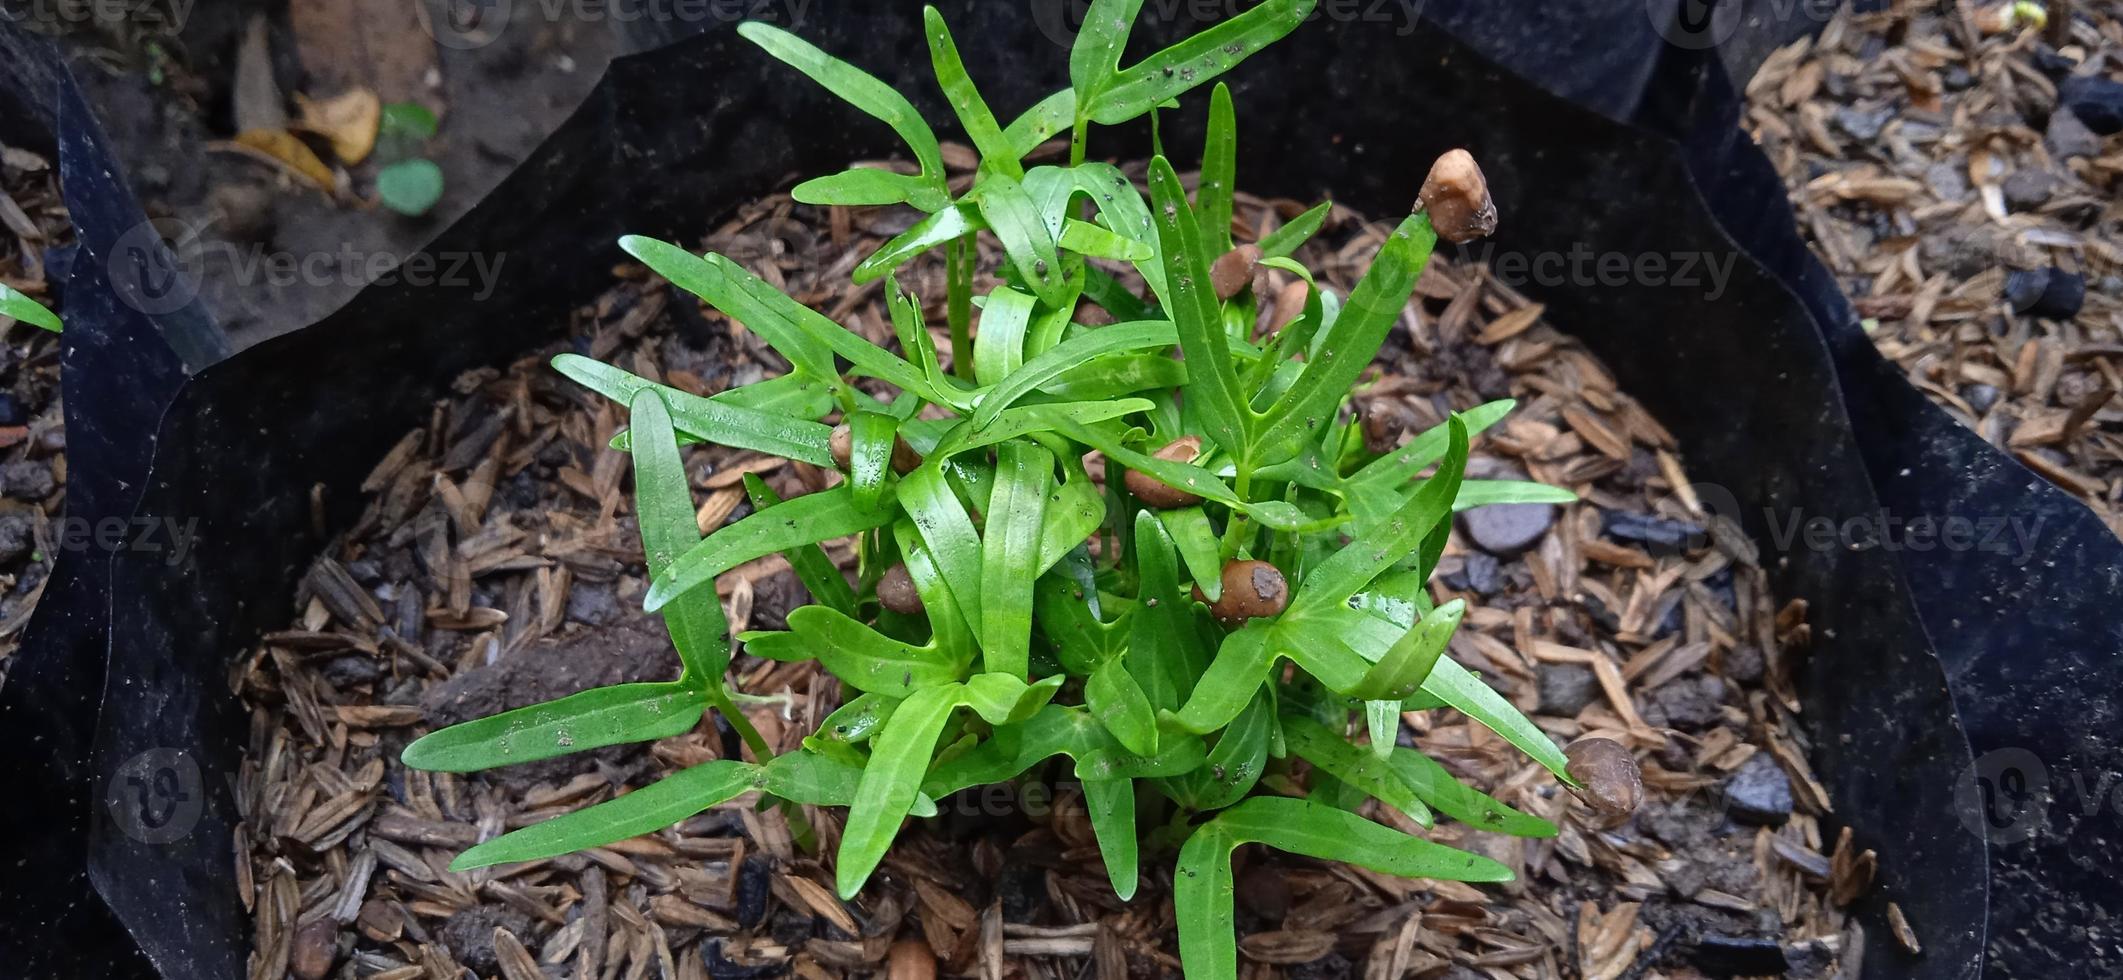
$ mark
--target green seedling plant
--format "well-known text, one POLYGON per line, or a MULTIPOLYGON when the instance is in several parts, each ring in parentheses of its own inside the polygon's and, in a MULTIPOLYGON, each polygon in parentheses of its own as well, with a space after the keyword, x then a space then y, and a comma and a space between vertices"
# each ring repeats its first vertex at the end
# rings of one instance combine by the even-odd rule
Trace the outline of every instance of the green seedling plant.
POLYGON ((980 157, 971 185, 954 195, 935 134, 903 95, 790 33, 749 22, 742 35, 901 136, 914 172, 856 168, 798 184, 793 197, 810 205, 909 205, 926 215, 853 268, 856 283, 881 281, 898 348, 886 349, 783 294, 730 258, 635 236, 620 243, 632 256, 749 329, 790 363, 785 375, 703 398, 570 353, 554 359, 559 372, 630 409, 629 427, 613 444, 634 457, 636 508, 651 579, 644 606, 664 618, 683 668, 677 680, 602 688, 430 733, 403 751, 408 766, 459 773, 685 733, 715 710, 743 737, 753 758, 712 760, 620 797, 485 841, 456 858, 455 870, 535 860, 658 830, 751 791, 767 802, 848 807, 835 864, 840 895, 857 895, 906 821, 967 787, 1055 778, 1077 782, 1115 893, 1137 892, 1142 849, 1178 853, 1171 879, 1183 957, 1190 977, 1234 978, 1232 851, 1247 842, 1398 875, 1481 882, 1509 879, 1504 865, 1369 821, 1357 812, 1372 799, 1427 828, 1439 814, 1489 832, 1550 837, 1557 828, 1470 788, 1398 737, 1403 713, 1452 707, 1492 729, 1571 786, 1565 754, 1511 704, 1443 653, 1466 609, 1460 600, 1434 605, 1426 588, 1458 509, 1499 502, 1568 503, 1571 493, 1532 483, 1466 479, 1469 440, 1510 411, 1509 401, 1476 406, 1382 456, 1369 453, 1349 404, 1442 233, 1454 241, 1485 233, 1495 220, 1471 157, 1450 153, 1347 297, 1322 287, 1291 254, 1323 225, 1325 203, 1252 244, 1231 240, 1236 121, 1230 90, 1214 85, 1198 189, 1191 197, 1162 151, 1150 161, 1147 195, 1110 164, 1086 160, 1087 131, 1166 109, 1305 20, 1311 0, 1268 0, 1126 68, 1118 63, 1142 0, 1095 0, 1070 56, 1070 85, 1002 125, 967 74, 941 15, 926 11, 927 36, 939 86, 980 157), (725 678, 734 640, 757 658, 817 662, 843 685, 844 701, 797 750, 775 755, 736 709, 725 678), (831 488, 785 500, 747 476, 753 513, 701 538, 681 448, 698 442, 740 448, 840 472, 831 488), (714 582, 742 562, 783 554, 816 601, 787 615, 788 630, 730 635, 714 582), (894 271, 937 248, 945 254, 948 358, 894 271), (1251 282, 1266 267, 1304 284, 1268 316, 1251 282), (975 296, 979 234, 1001 243, 1000 285, 975 296), (1034 148, 1067 132, 1068 164, 1027 165, 1034 148), (855 538, 853 581, 826 556, 822 542, 855 538))
POLYGON ((50 310, 36 300, 8 285, 0 284, 0 315, 56 333, 61 332, 63 328, 61 320, 50 310))

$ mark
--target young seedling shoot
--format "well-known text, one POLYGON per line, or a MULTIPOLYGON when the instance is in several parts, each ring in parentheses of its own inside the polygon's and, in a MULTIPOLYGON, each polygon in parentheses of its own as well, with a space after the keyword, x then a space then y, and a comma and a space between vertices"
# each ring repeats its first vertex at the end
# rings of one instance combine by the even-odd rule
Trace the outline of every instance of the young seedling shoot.
POLYGON ((1182 958, 1189 977, 1235 978, 1231 853, 1247 842, 1388 874, 1476 882, 1508 880, 1504 865, 1359 816, 1372 798, 1426 828, 1442 815, 1492 833, 1552 837, 1557 828, 1457 782, 1440 764, 1398 740, 1403 713, 1450 707, 1497 732, 1605 814, 1632 807, 1642 792, 1629 751, 1615 741, 1582 741, 1568 753, 1444 651, 1467 608, 1461 600, 1435 605, 1426 585, 1445 548, 1454 509, 1497 503, 1569 503, 1570 492, 1533 483, 1466 479, 1469 441, 1511 411, 1509 400, 1471 407, 1381 456, 1367 451, 1349 400, 1408 301, 1435 244, 1487 235, 1498 219, 1479 168, 1464 150, 1447 151, 1349 295, 1332 295, 1292 256, 1324 223, 1325 203, 1254 243, 1231 240, 1237 114, 1225 85, 1208 88, 1208 138, 1194 195, 1162 152, 1150 161, 1146 190, 1086 152, 1092 127, 1127 123, 1191 95, 1306 20, 1312 0, 1268 0, 1131 66, 1119 64, 1140 0, 1094 0, 1069 58, 1071 83, 1004 124, 966 72, 940 13, 924 21, 937 83, 981 159, 969 187, 946 182, 938 138, 905 97, 790 33, 754 22, 741 35, 898 133, 913 172, 857 168, 799 183, 792 196, 814 206, 909 206, 924 216, 853 268, 854 285, 881 281, 896 343, 888 350, 788 297, 731 258, 632 236, 621 243, 634 258, 729 316, 788 360, 788 374, 702 398, 570 353, 554 360, 560 373, 628 407, 636 505, 650 581, 644 607, 664 617, 681 669, 675 681, 604 688, 430 733, 404 750, 412 767, 465 772, 688 732, 713 710, 742 734, 751 758, 711 760, 614 799, 483 841, 457 858, 455 870, 539 859, 651 832, 736 798, 849 808, 832 864, 841 895, 857 896, 907 821, 970 786, 1056 780, 1079 785, 1110 881, 1121 900, 1136 895, 1145 845, 1183 834, 1172 877, 1182 958), (840 683, 843 704, 795 749, 778 753, 747 724, 726 675, 734 643, 754 658, 815 662, 840 683), (777 456, 840 472, 839 483, 786 500, 748 477, 753 513, 701 538, 682 453, 697 442, 777 456), (787 615, 787 630, 730 634, 714 581, 743 563, 782 554, 814 599, 787 615), (946 351, 896 273, 917 255, 944 252, 946 351), (1028 164, 1035 147, 1067 133, 1067 163, 1028 164), (854 539, 853 582, 820 545, 854 539), (1000 267, 978 269, 982 235, 1001 245, 1000 267), (976 296, 980 271, 998 284, 976 296))

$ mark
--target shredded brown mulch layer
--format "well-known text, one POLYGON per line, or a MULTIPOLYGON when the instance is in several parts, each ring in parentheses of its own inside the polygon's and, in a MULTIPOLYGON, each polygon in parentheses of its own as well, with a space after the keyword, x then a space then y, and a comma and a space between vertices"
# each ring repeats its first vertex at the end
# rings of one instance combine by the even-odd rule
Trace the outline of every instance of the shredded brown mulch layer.
MULTIPOLYGON (((59 337, 41 329, 1 319, 9 324, 0 335, 0 682, 4 682, 5 664, 42 593, 51 562, 62 547, 79 547, 82 536, 62 522, 65 471, 63 415, 60 404, 59 337)), ((24 149, 0 145, 0 281, 52 307, 56 285, 47 264, 47 256, 74 237, 51 160, 24 149)))
POLYGON ((2091 508, 2123 536, 2123 337, 2123 210, 2118 207, 2123 145, 2090 129, 2083 116, 2117 111, 2114 86, 2123 63, 2123 23, 2114 4, 2059 4, 2050 30, 1997 30, 1988 12, 1967 4, 1896 4, 1879 14, 1840 13, 1816 39, 1800 40, 1769 58, 1749 86, 1749 127, 1781 171, 1813 249, 1875 326, 1873 339, 1926 394, 1979 434, 2091 508))
MULTIPOLYGON (((840 813, 808 809, 821 846, 802 847, 779 811, 733 802, 657 834, 550 860, 453 875, 449 860, 470 844, 645 784, 674 769, 741 751, 730 730, 711 721, 682 737, 468 777, 408 771, 396 759, 408 740, 451 722, 611 682, 667 677, 677 669, 661 628, 638 612, 645 579, 622 454, 604 448, 625 412, 545 369, 546 350, 504 369, 472 373, 373 470, 368 511, 296 587, 300 619, 232 665, 231 684, 252 708, 251 746, 239 786, 238 882, 256 918, 252 978, 700 977, 1178 976, 1166 859, 1146 856, 1146 886, 1132 904, 1112 897, 1080 800, 1065 783, 1048 798, 1005 786, 940 802, 943 816, 910 829, 861 898, 843 904, 829 886, 840 813)), ((1489 398, 1518 397, 1520 409, 1476 444, 1481 471, 1521 473, 1577 490, 1580 504, 1490 509, 1463 514, 1434 589, 1474 605, 1451 649, 1561 740, 1596 731, 1627 743, 1642 758, 1648 802, 1632 819, 1605 824, 1505 741, 1450 710, 1409 714, 1402 735, 1488 793, 1562 827, 1554 840, 1515 840, 1448 823, 1424 834, 1514 866, 1520 880, 1495 887, 1400 879, 1248 849, 1238 880, 1240 944, 1246 977, 1615 978, 1776 972, 1805 977, 1855 976, 1862 932, 1840 909, 1871 887, 1873 854, 1821 830, 1831 804, 1810 771, 1789 679, 1809 637, 1802 604, 1777 607, 1746 536, 1698 508, 1671 438, 1583 349, 1482 269, 1439 264, 1427 275, 1362 400, 1374 442, 1385 447, 1489 398)), ((784 364, 746 331, 631 265, 607 294, 577 314, 564 346, 704 395, 777 372, 784 364)), ((881 289, 846 286, 852 264, 911 220, 901 211, 808 208, 778 196, 747 206, 706 242, 802 301, 890 347, 881 289)), ((757 726, 778 748, 792 748, 840 701, 838 684, 812 667, 738 656, 731 672, 757 726)), ((757 471, 785 495, 820 488, 838 475, 722 447, 689 447, 703 530, 747 514, 739 477, 757 471)), ((734 629, 775 628, 804 594, 778 556, 739 568, 719 581, 734 629)), ((1325 281, 1347 290, 1388 230, 1340 211, 1302 256, 1325 281)), ((1298 212, 1297 202, 1241 199, 1239 237, 1250 240, 1298 212)), ((914 266, 905 279, 942 324, 943 268, 914 266)))

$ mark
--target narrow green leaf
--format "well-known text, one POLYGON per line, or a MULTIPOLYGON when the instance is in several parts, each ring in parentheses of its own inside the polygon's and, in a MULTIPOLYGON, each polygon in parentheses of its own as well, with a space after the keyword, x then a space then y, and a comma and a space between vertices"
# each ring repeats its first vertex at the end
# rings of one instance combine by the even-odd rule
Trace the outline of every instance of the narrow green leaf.
POLYGON ((1111 85, 1143 0, 1091 0, 1071 49, 1069 63, 1071 90, 1080 105, 1090 106, 1105 87, 1111 85))
MULTIPOLYGON (((705 398, 667 386, 655 384, 623 370, 569 352, 555 356, 551 365, 563 375, 616 402, 630 405, 643 390, 661 394, 674 426, 699 441, 745 449, 828 467, 834 466, 827 443, 831 428, 816 422, 743 405, 723 397, 705 398)), ((631 436, 621 448, 631 451, 631 436)))
POLYGON ((1370 533, 1362 534, 1307 574, 1292 598, 1285 619, 1301 617, 1309 612, 1339 607, 1374 578, 1421 547, 1431 530, 1447 519, 1466 461, 1468 444, 1466 426, 1454 415, 1448 421, 1451 444, 1436 476, 1424 484, 1392 518, 1370 533))
POLYGON ((458 724, 424 736, 406 747, 400 758, 410 768, 443 772, 474 772, 506 765, 538 761, 607 746, 654 740, 685 733, 699 721, 705 704, 705 692, 692 684, 673 681, 608 686, 458 724))
POLYGON ((1239 393, 1235 368, 1209 272, 1209 259, 1201 238, 1200 227, 1175 170, 1162 156, 1151 161, 1150 178, 1154 221, 1171 299, 1170 312, 1189 375, 1184 391, 1188 407, 1203 421, 1207 436, 1237 460, 1250 460, 1250 412, 1239 393))
POLYGON ((858 690, 888 697, 907 698, 921 690, 958 681, 968 666, 934 644, 921 648, 886 636, 851 617, 822 606, 804 606, 788 613, 789 630, 803 640, 816 658, 841 681, 858 690))
POLYGON ((1393 807, 1423 826, 1430 826, 1433 821, 1431 813, 1398 775, 1389 762, 1352 743, 1340 733, 1330 731, 1312 718, 1299 715, 1286 715, 1281 719, 1282 731, 1290 751, 1345 783, 1393 807))
MULTIPOLYGON (((786 549, 781 552, 811 597, 817 602, 846 614, 854 615, 857 600, 852 588, 833 561, 817 543, 810 543, 786 549)), ((745 473, 742 478, 748 501, 755 513, 782 504, 782 498, 754 473, 745 473)))
POLYGON ((1119 351, 1129 351, 1169 346, 1177 341, 1172 324, 1160 320, 1112 325, 1088 332, 1067 340, 1023 363, 982 395, 972 417, 974 429, 984 429, 1004 410, 1026 395, 1038 391, 1049 381, 1071 368, 1099 356, 1119 351))
POLYGON ((1453 504, 1454 511, 1463 511, 1477 507, 1501 504, 1574 504, 1578 499, 1576 494, 1566 489, 1530 481, 1506 480, 1463 480, 1453 504))
POLYGON ((1132 779, 1086 780, 1081 783, 1085 804, 1096 840, 1111 883, 1118 897, 1124 901, 1131 900, 1139 884, 1138 845, 1135 826, 1135 799, 1132 779))
POLYGON ((450 864, 451 872, 463 872, 499 864, 536 860, 640 836, 674 824, 757 788, 763 777, 759 766, 732 760, 716 760, 689 768, 612 800, 519 829, 465 851, 450 864))
MULTIPOLYGON (((635 468, 637 518, 644 547, 648 574, 652 578, 667 572, 676 559, 701 541, 689 483, 663 396, 645 388, 636 394, 630 408, 630 428, 637 433, 632 452, 635 468)), ((730 657, 727 620, 713 588, 706 588, 681 597, 663 609, 664 622, 685 669, 679 681, 707 689, 721 689, 730 657)))
POLYGON ((1222 482, 1207 470, 1194 465, 1156 458, 1130 449, 1102 427, 1070 423, 1059 427, 1068 437, 1097 449, 1114 462, 1127 468, 1143 471, 1170 485, 1243 512, 1261 524, 1275 530, 1293 531, 1308 526, 1313 520, 1293 505, 1277 500, 1251 502, 1243 501, 1222 482))
POLYGON ((980 619, 983 611, 981 581, 982 543, 969 514, 943 476, 939 458, 933 457, 900 480, 899 497, 933 560, 955 604, 975 636, 985 636, 980 619))
POLYGON ((1388 758, 1397 744, 1401 718, 1401 702, 1392 700, 1371 700, 1362 703, 1369 740, 1369 750, 1374 757, 1381 760, 1388 758))
POLYGON ((1232 248, 1231 224, 1235 183, 1236 135, 1235 112, 1229 86, 1219 81, 1212 91, 1202 162, 1195 204, 1201 225, 1201 239, 1204 246, 1219 255, 1232 248))
POLYGON ((875 412, 859 411, 848 418, 850 440, 849 483, 854 506, 863 510, 873 510, 877 508, 885 489, 899 421, 891 416, 875 412))
POLYGON ((906 142, 922 169, 923 181, 906 200, 921 210, 933 212, 947 205, 949 198, 940 148, 933 132, 906 98, 878 79, 826 53, 789 32, 758 21, 748 21, 737 26, 739 33, 863 112, 886 123, 906 142))
MULTIPOLYGON (((1397 487, 1414 479, 1425 469, 1443 457, 1449 445, 1449 424, 1439 424, 1428 429, 1397 449, 1372 461, 1348 477, 1346 482, 1352 486, 1376 486, 1397 487)), ((1467 428, 1470 440, 1507 416, 1516 405, 1514 399, 1502 399, 1479 405, 1458 414, 1467 428)))
POLYGON ((1153 706, 1130 672, 1126 654, 1108 658, 1085 682, 1084 694, 1086 707, 1125 748, 1140 755, 1151 755, 1158 751, 1158 734, 1153 706))
POLYGON ((1547 820, 1525 814, 1460 782, 1441 765, 1414 749, 1396 747, 1390 761, 1396 774, 1416 795, 1438 811, 1477 829, 1522 837, 1549 838, 1557 836, 1558 828, 1547 820))
POLYGON ((1052 233, 1020 183, 1006 174, 990 173, 968 193, 991 230, 1001 242, 1016 272, 1041 300, 1051 306, 1061 305, 1068 285, 1052 233))
POLYGON ((934 72, 949 104, 982 157, 982 168, 1020 179, 1024 173, 1019 159, 982 96, 966 71, 941 13, 934 6, 925 6, 924 24, 934 72))
MULTIPOLYGON (((798 751, 778 755, 764 765, 763 787, 768 794, 788 802, 825 806, 846 806, 853 802, 863 769, 857 762, 810 751, 798 751)), ((929 817, 936 814, 935 802, 923 793, 909 809, 910 816, 929 817)))
POLYGON ((858 744, 872 737, 899 704, 900 699, 877 694, 863 693, 845 703, 820 722, 814 738, 825 738, 850 744, 858 744))
POLYGON ((1311 858, 1359 865, 1381 873, 1404 877, 1476 882, 1511 881, 1512 871, 1493 860, 1398 832, 1327 805, 1283 797, 1256 796, 1226 810, 1198 828, 1183 847, 1173 881, 1183 967, 1189 977, 1236 980, 1236 950, 1232 935, 1233 922, 1231 852, 1242 843, 1258 843, 1311 858))
POLYGON ((1163 527, 1174 543, 1194 583, 1212 604, 1221 597, 1221 563, 1219 557, 1219 539, 1206 514, 1199 506, 1161 511, 1157 516, 1163 527))
POLYGON ((1057 657, 1073 676, 1088 676, 1101 664, 1125 648, 1127 633, 1126 619, 1112 624, 1100 620, 1087 600, 1096 596, 1058 571, 1044 576, 1035 585, 1036 624, 1055 649, 1057 657))
POLYGON ((998 446, 995 484, 990 496, 981 548, 981 643, 986 671, 1021 678, 1027 674, 1033 603, 1033 583, 1042 570, 1038 565, 1048 499, 1054 480, 1055 457, 1044 448, 1026 441, 1009 441, 998 446))
POLYGON ((1268 0, 1179 42, 1118 73, 1083 110, 1093 120, 1105 126, 1128 121, 1224 73, 1255 52, 1297 28, 1312 11, 1316 0, 1268 0))
POLYGON ((851 488, 846 485, 800 497, 751 515, 723 528, 681 556, 664 575, 654 578, 645 597, 645 610, 654 612, 679 595, 711 582, 715 577, 747 561, 777 552, 870 530, 888 523, 893 514, 890 507, 867 509, 854 505, 851 488))
POLYGON ((803 181, 790 190, 791 197, 801 203, 819 206, 881 206, 902 203, 925 195, 930 188, 923 178, 870 167, 856 167, 842 172, 803 181))
POLYGON ((8 317, 55 333, 62 332, 63 326, 60 319, 40 303, 10 286, 0 283, 0 316, 8 317))
POLYGON ((1317 233, 1332 210, 1332 201, 1318 204, 1261 238, 1258 243, 1264 259, 1284 258, 1293 254, 1317 233))
POLYGON ((1207 659, 1191 617, 1192 600, 1179 590, 1177 551, 1153 514, 1147 510, 1136 512, 1133 556, 1137 563, 1140 605, 1133 614, 1127 665, 1152 705, 1159 709, 1174 709, 1189 701, 1207 659))
POLYGON ((998 413, 983 426, 976 426, 972 420, 964 420, 936 443, 935 452, 948 456, 1037 433, 1054 432, 1069 424, 1091 424, 1153 409, 1153 403, 1143 398, 1124 398, 1112 400, 1074 401, 1017 406, 998 413))
POLYGON ((1026 335, 1037 301, 1031 295, 1000 285, 988 295, 979 320, 974 342, 975 376, 982 385, 995 385, 1019 369, 1024 362, 1026 335))
POLYGON ((916 256, 933 248, 953 242, 988 227, 977 208, 970 202, 959 202, 935 211, 882 245, 877 250, 857 264, 852 273, 853 282, 862 285, 880 278, 916 256))
POLYGON ((1139 262, 1153 258, 1157 254, 1151 245, 1119 234, 1097 225, 1075 219, 1067 219, 1057 241, 1060 247, 1089 257, 1117 261, 1139 262))
POLYGON ((959 605, 943 572, 912 518, 904 518, 895 522, 892 530, 896 544, 923 605, 931 630, 930 647, 946 654, 955 662, 971 664, 976 656, 975 630, 968 615, 959 605))
POLYGON ((954 683, 929 687, 912 693, 905 699, 875 739, 873 750, 849 810, 836 867, 837 890, 843 899, 853 899, 884 856, 919 793, 943 726, 963 697, 963 687, 954 683))
POLYGON ((1161 353, 1104 355, 1064 370, 1044 385, 1044 394, 1057 398, 1090 401, 1149 391, 1175 388, 1184 384, 1187 376, 1183 363, 1161 353))
POLYGON ((1017 159, 1021 159, 1032 153, 1047 140, 1071 127, 1076 107, 1076 93, 1068 88, 1047 96, 1022 114, 1004 129, 1004 139, 1017 159))
POLYGON ((1202 766, 1193 771, 1166 781, 1164 790, 1181 804, 1197 811, 1213 811, 1229 806, 1246 796, 1258 782, 1266 766, 1271 732, 1275 726, 1274 707, 1266 690, 1257 688, 1253 699, 1241 713, 1219 733, 1202 766))
POLYGON ((1212 820, 1196 828, 1181 848, 1174 873, 1173 896, 1184 975, 1197 980, 1237 980, 1237 957, 1235 941, 1234 882, 1230 856, 1241 841, 1218 820, 1212 820))
POLYGON ((1360 699, 1400 701, 1414 695, 1439 660, 1462 618, 1466 605, 1463 599, 1455 599, 1433 609, 1422 617, 1365 675, 1352 694, 1360 699))
POLYGON ((1053 695, 1067 679, 1066 675, 1056 674, 1029 684, 1019 677, 990 672, 975 674, 965 681, 965 704, 991 725, 1010 725, 1023 723, 1051 701, 1053 695))
POLYGON ((1536 726, 1513 705, 1461 665, 1448 657, 1440 658, 1423 684, 1423 691, 1436 697, 1489 728, 1545 767, 1567 785, 1577 785, 1567 772, 1567 760, 1548 735, 1536 726))
POLYGON ((745 326, 788 360, 797 369, 822 380, 838 381, 839 375, 832 357, 832 349, 800 326, 781 305, 762 301, 746 283, 733 281, 732 270, 746 278, 750 274, 720 255, 700 256, 678 246, 647 237, 630 235, 620 238, 620 248, 674 284, 704 300, 745 326))

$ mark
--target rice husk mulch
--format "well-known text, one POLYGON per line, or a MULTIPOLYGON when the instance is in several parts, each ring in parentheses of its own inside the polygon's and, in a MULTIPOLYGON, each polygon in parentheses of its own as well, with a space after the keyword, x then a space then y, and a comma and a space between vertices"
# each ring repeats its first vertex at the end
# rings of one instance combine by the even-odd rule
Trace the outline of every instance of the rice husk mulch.
MULTIPOLYGON (((44 588, 52 561, 63 547, 84 547, 82 536, 62 525, 64 488, 67 477, 59 364, 61 350, 59 336, 26 324, 9 322, 0 339, 0 683, 4 683, 7 663, 44 588)), ((59 191, 56 169, 44 156, 21 148, 0 145, 0 281, 52 307, 56 288, 46 257, 73 240, 72 227, 59 191)))
POLYGON ((2050 28, 1985 33, 1986 9, 1972 4, 1893 4, 1874 14, 1843 9, 1816 38, 1802 39, 1772 55, 1749 84, 1747 126, 1783 175, 1808 242, 1868 320, 1878 349, 1906 371, 1911 382, 1965 425, 2095 511, 2118 535, 2123 535, 2123 345, 2123 213, 2117 206, 2123 143, 2094 134, 2058 97, 2072 76, 2116 76, 2123 59, 2123 21, 2113 3, 2052 4, 2050 28), (2084 279, 2084 307, 2059 319, 2022 312, 2013 295, 2049 269, 2084 279))
MULTIPOLYGON (((741 749, 727 728, 711 721, 678 738, 468 776, 411 772, 396 761, 406 742, 441 725, 604 683, 674 676, 678 665, 659 626, 639 614, 644 574, 623 454, 605 448, 625 413, 544 367, 554 350, 572 349, 702 395, 768 376, 784 364, 747 332, 636 266, 619 267, 611 290, 576 313, 565 342, 504 368, 473 372, 374 468, 367 511, 293 587, 298 618, 231 664, 231 687, 251 708, 250 746, 239 784, 238 885, 256 920, 252 978, 664 977, 1178 976, 1167 853, 1144 855, 1145 885, 1131 904, 1113 898, 1079 798, 1066 783, 1042 800, 1004 788, 942 801, 943 817, 913 823, 856 901, 835 897, 830 864, 842 813, 806 808, 822 848, 800 847, 782 813, 741 799, 654 834, 555 859, 457 874, 445 869, 461 848, 741 749)), ((1586 351, 1481 268, 1437 262, 1425 277, 1361 401, 1371 439, 1383 447, 1487 399, 1518 397, 1519 410, 1476 442, 1477 472, 1516 472, 1577 490, 1581 503, 1517 516, 1548 525, 1523 553, 1488 554, 1457 529, 1433 590, 1473 604, 1451 651, 1562 740, 1602 732, 1641 757, 1648 800, 1632 819, 1603 823, 1504 740, 1449 710, 1408 715, 1402 735, 1479 788, 1562 827, 1552 840, 1507 839, 1447 822, 1428 832, 1370 804, 1374 818, 1497 858, 1520 875, 1500 887, 1402 879, 1245 848, 1236 896, 1244 977, 1691 978, 1768 951, 1803 977, 1855 976, 1862 933, 1841 909, 1871 886, 1873 854, 1822 829, 1833 807, 1810 770, 1791 679, 1809 639, 1802 604, 1778 606, 1744 534, 1698 508, 1673 440, 1586 351), (1735 773, 1791 811, 1781 826, 1746 825, 1727 815, 1735 773)), ((705 241, 798 299, 890 348, 881 288, 846 285, 853 264, 911 220, 896 210, 806 208, 780 195, 747 205, 705 241)), ((747 712, 777 749, 790 749, 840 702, 838 684, 815 668, 738 655, 730 674, 736 689, 778 699, 747 712)), ((739 477, 757 471, 784 495, 818 489, 839 476, 718 446, 687 449, 703 530, 747 514, 739 477)), ((803 596, 783 560, 775 556, 738 568, 717 582, 734 629, 774 629, 803 596)), ((1302 256, 1325 281, 1347 290, 1388 230, 1339 209, 1302 256)), ((1240 199, 1237 234, 1248 241, 1297 213, 1299 202, 1240 199)), ((942 264, 922 262, 901 277, 942 324, 942 264)))

